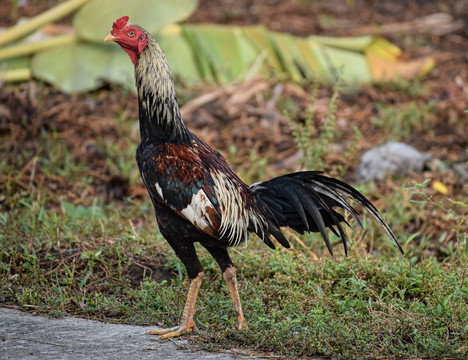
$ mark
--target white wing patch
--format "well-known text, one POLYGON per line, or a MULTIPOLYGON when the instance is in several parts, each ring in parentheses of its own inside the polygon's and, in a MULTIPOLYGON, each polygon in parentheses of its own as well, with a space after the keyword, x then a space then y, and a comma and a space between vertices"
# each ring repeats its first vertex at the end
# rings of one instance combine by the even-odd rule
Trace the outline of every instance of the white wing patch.
POLYGON ((186 219, 199 228, 203 230, 209 227, 214 228, 214 225, 211 219, 207 210, 212 209, 215 213, 216 211, 214 206, 207 196, 203 189, 200 189, 194 196, 193 194, 190 204, 180 212, 186 217, 186 219))
POLYGON ((215 207, 209 199, 203 189, 200 189, 197 193, 192 196, 191 201, 183 210, 179 210, 166 202, 161 186, 155 182, 154 186, 156 193, 160 196, 161 200, 173 210, 180 213, 184 218, 201 230, 212 236, 218 236, 218 228, 216 218, 220 217, 215 207))

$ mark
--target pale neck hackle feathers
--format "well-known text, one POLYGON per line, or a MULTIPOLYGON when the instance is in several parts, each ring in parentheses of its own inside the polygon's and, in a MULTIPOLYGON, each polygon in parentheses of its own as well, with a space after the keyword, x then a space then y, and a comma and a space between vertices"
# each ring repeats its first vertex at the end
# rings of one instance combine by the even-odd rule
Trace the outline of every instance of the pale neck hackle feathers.
POLYGON ((147 37, 147 46, 141 53, 135 71, 135 77, 139 103, 140 132, 142 138, 153 137, 169 141, 186 141, 190 139, 190 133, 186 127, 182 120, 177 102, 172 74, 165 54, 156 41, 150 34, 146 33, 147 37))

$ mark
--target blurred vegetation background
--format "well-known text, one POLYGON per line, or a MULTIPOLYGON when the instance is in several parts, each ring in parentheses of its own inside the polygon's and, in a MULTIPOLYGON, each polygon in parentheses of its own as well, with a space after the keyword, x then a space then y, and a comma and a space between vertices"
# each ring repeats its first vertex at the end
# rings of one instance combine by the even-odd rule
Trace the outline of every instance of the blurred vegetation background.
POLYGON ((134 1, 131 8, 118 1, 24 1, 0 0, 0 26, 8 30, 0 34, 0 71, 5 77, 0 86, 0 304, 58 316, 69 314, 112 321, 159 325, 175 324, 179 318, 186 287, 183 268, 159 232, 133 157, 139 140, 137 99, 133 91, 133 69, 127 55, 112 45, 101 43, 115 19, 124 15, 150 29, 166 51, 173 68, 183 117, 190 129, 221 152, 248 184, 290 171, 305 169, 323 170, 354 185, 375 203, 405 248, 406 254, 400 257, 384 233, 364 214, 362 231, 355 225, 348 235, 354 242, 346 259, 337 238, 333 242, 335 257, 331 260, 319 236, 288 233, 294 249, 271 251, 254 239, 231 253, 239 266, 241 294, 250 331, 234 331, 234 313, 216 265, 199 249, 210 283, 199 299, 196 320, 201 332, 191 338, 200 348, 244 348, 247 354, 270 354, 293 358, 319 355, 337 358, 389 357, 465 358, 467 347, 468 126, 468 38, 466 1, 454 0, 423 2, 354 0, 308 1, 298 0, 134 1), (360 185, 354 179, 361 154, 390 140, 407 143, 439 160, 436 165, 360 185), (25 16, 26 34, 14 26, 25 16), (27 42, 19 42, 21 37, 38 30, 27 42))

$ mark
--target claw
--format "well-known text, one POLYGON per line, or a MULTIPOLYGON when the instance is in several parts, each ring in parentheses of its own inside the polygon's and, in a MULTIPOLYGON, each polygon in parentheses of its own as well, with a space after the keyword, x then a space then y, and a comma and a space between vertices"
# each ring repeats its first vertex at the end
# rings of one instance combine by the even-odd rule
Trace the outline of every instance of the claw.
POLYGON ((165 329, 151 330, 150 330, 149 334, 152 335, 163 335, 172 332, 177 331, 180 327, 181 326, 177 326, 175 327, 165 329))
POLYGON ((161 335, 161 339, 166 339, 180 336, 186 333, 195 332, 199 330, 197 328, 194 322, 190 325, 185 324, 179 326, 166 329, 151 330, 149 335, 161 335))

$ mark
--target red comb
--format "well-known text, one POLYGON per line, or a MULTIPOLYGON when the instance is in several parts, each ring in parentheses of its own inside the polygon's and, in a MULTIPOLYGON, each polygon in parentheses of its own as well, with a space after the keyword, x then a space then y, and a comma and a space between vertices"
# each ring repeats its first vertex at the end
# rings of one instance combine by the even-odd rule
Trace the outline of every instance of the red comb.
POLYGON ((128 16, 123 16, 115 21, 113 24, 111 34, 113 35, 117 35, 118 31, 119 30, 126 26, 127 22, 129 18, 128 16))

